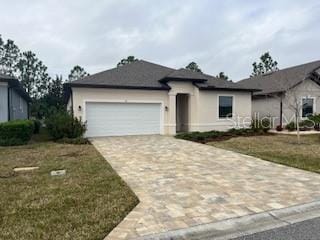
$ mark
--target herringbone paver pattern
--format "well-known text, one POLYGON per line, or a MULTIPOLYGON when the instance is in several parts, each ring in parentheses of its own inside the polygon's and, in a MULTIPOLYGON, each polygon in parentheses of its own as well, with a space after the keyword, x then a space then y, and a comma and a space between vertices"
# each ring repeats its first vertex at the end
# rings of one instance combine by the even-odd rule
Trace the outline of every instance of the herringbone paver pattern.
POLYGON ((320 175, 263 161, 255 158, 201 144, 179 140, 165 136, 131 136, 125 137, 96 138, 92 140, 94 145, 136 194, 140 200, 138 206, 105 238, 114 240, 121 239, 129 239, 149 234, 158 233, 221 220, 300 204, 320 199, 320 175))

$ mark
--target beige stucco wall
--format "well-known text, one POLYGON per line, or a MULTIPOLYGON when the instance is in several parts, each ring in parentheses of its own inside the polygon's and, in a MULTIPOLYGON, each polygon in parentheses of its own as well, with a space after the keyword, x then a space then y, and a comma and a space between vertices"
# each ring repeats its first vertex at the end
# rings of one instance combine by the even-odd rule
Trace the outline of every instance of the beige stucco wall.
POLYGON ((300 105, 299 109, 300 115, 301 117, 302 115, 302 99, 307 97, 310 98, 314 98, 315 104, 315 110, 314 108, 315 113, 320 113, 320 86, 314 82, 310 80, 307 80, 300 84, 296 87, 290 91, 288 91, 284 99, 283 104, 283 109, 284 115, 288 121, 293 120, 294 120, 294 108, 292 107, 294 102, 298 101, 300 105))
POLYGON ((263 97, 260 99, 253 99, 252 104, 252 108, 253 118, 256 119, 261 119, 266 117, 268 118, 272 117, 273 121, 273 126, 276 127, 280 122, 280 117, 279 119, 280 113, 280 97, 263 97))
POLYGON ((168 106, 168 91, 138 90, 125 90, 119 89, 97 88, 72 88, 73 94, 73 108, 74 116, 80 118, 84 121, 86 121, 85 110, 85 102, 91 101, 96 102, 157 102, 162 103, 163 113, 164 130, 164 134, 169 134, 168 126, 167 125, 169 117, 169 111, 164 110, 165 106, 168 106), (81 110, 79 110, 79 106, 81 106, 81 110))
POLYGON ((251 122, 251 93, 247 92, 221 91, 199 91, 198 110, 198 121, 192 123, 192 129, 202 131, 206 131, 214 129, 224 131, 231 128, 249 127, 251 122), (233 119, 219 119, 218 112, 218 100, 219 96, 233 96, 233 119))
MULTIPOLYGON (((128 90, 101 88, 72 88, 73 94, 73 111, 75 116, 86 122, 85 109, 85 101, 116 102, 158 102, 162 103, 163 121, 163 134, 169 134, 171 135, 176 133, 176 94, 189 94, 188 109, 189 131, 227 130, 227 129, 238 126, 231 120, 218 120, 218 96, 221 95, 234 96, 234 119, 237 123, 237 116, 249 118, 250 122, 251 110, 251 93, 247 92, 238 92, 228 91, 224 92, 220 91, 201 91, 190 82, 170 82, 171 91, 149 90, 128 90), (78 109, 80 105, 82 109, 78 109)), ((71 106, 71 101, 69 101, 68 106, 71 106)))
MULTIPOLYGON (((320 86, 314 82, 310 80, 306 80, 291 90, 287 92, 285 96, 283 96, 283 123, 286 124, 286 122, 294 121, 295 119, 294 108, 292 107, 296 101, 298 101, 300 110, 300 117, 302 113, 302 98, 308 97, 315 99, 315 113, 320 113, 320 86)), ((272 117, 274 122, 274 128, 278 125, 280 121, 280 96, 275 96, 273 97, 267 97, 259 99, 254 99, 252 104, 253 108, 253 115, 263 117, 267 116, 272 117)))

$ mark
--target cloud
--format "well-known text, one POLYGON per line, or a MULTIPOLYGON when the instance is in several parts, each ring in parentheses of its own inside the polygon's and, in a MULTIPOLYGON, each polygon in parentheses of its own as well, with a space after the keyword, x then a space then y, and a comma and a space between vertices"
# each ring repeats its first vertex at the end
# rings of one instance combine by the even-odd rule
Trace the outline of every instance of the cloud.
POLYGON ((79 64, 92 73, 114 67, 121 58, 131 55, 172 67, 183 67, 192 61, 196 61, 205 72, 215 75, 222 70, 234 79, 238 80, 250 75, 252 62, 257 60, 262 53, 268 50, 279 63, 281 68, 288 66, 318 59, 320 34, 319 30, 319 17, 320 4, 315 0, 311 0, 307 3, 297 0, 242 1, 228 0, 224 1, 166 0, 161 1, 135 0, 113 0, 93 2, 88 0, 68 1, 41 0, 27 1, 11 0, 2 3, 2 8, 7 10, 0 15, 0 27, 3 38, 9 38, 15 40, 22 50, 32 50, 49 68, 50 74, 63 74, 65 77, 73 66, 79 64))

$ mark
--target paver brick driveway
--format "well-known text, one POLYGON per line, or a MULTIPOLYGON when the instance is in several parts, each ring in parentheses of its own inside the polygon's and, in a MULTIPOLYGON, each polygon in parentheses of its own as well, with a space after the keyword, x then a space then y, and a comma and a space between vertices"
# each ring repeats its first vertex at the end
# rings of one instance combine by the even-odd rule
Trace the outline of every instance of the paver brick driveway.
POLYGON ((309 202, 320 199, 320 175, 263 161, 255 158, 201 144, 194 143, 165 136, 131 136, 127 137, 112 137, 91 139, 94 145, 137 195, 141 202, 105 239, 129 239, 141 236, 173 230, 226 219, 309 202))

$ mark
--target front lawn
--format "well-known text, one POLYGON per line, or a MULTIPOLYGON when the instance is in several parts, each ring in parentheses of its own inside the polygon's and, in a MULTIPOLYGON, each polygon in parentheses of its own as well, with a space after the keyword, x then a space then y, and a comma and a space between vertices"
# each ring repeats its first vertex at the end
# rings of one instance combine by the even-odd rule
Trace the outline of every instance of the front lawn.
POLYGON ((301 136, 301 144, 297 144, 297 137, 288 135, 268 135, 266 136, 242 137, 234 138, 224 141, 207 143, 210 145, 257 157, 266 160, 290 166, 320 173, 320 136, 318 135, 301 136))
POLYGON ((0 201, 0 239, 12 240, 25 239, 35 240, 52 239, 102 239, 138 204, 138 199, 126 184, 120 178, 111 167, 95 149, 92 145, 76 145, 60 144, 48 141, 49 142, 33 143, 28 145, 16 147, 0 147, 0 186, 1 190, 0 201), (28 166, 39 166, 37 171, 14 173, 12 169, 16 167, 25 167, 28 166), (50 170, 65 169, 68 173, 64 176, 50 177, 50 170))

